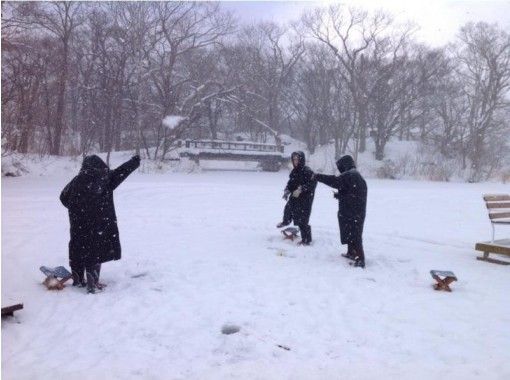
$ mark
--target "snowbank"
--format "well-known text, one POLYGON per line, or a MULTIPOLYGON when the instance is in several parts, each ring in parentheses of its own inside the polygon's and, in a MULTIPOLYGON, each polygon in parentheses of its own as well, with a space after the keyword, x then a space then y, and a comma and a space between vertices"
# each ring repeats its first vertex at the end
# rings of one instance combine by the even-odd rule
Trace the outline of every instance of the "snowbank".
MULTIPOLYGON (((460 161, 453 159, 448 159, 413 141, 391 141, 386 148, 384 161, 375 160, 375 147, 372 141, 368 139, 367 150, 358 156, 358 167, 365 177, 387 179, 436 181, 445 182, 449 181, 464 182, 470 178, 469 169, 462 171, 460 161)), ((56 175, 78 171, 81 163, 81 157, 59 157, 12 154, 2 158, 2 176, 35 176, 56 175)), ((216 149, 207 150, 182 147, 171 151, 166 157, 166 161, 142 160, 140 172, 145 173, 165 173, 176 172, 189 173, 204 170, 261 170, 256 162, 203 161, 199 167, 191 160, 180 158, 179 153, 183 151, 193 152, 208 151, 216 153, 216 149)), ((286 171, 291 169, 290 154, 295 151, 305 151, 307 158, 307 164, 316 172, 331 174, 337 173, 334 144, 328 144, 317 147, 313 155, 309 154, 305 144, 287 135, 280 135, 284 149, 283 155, 289 159, 287 164, 282 170, 286 171)), ((510 182, 510 156, 503 160, 503 167, 493 173, 492 179, 497 182, 510 182)), ((113 167, 128 159, 134 152, 112 152, 109 165, 113 167)), ((250 152, 250 154, 271 155, 269 152, 250 152)), ((267 144, 274 144, 274 139, 269 135, 267 144)), ((106 160, 106 154, 97 154, 106 160)), ((145 151, 141 151, 142 158, 145 158, 145 151)), ((154 149, 150 149, 150 154, 154 155, 154 149)))
MULTIPOLYGON (((394 179, 401 180, 420 180, 446 182, 450 181, 467 182, 471 174, 469 169, 463 170, 461 163, 458 159, 449 159, 415 141, 392 141, 387 144, 385 151, 385 159, 381 161, 375 160, 375 145, 370 139, 367 143, 367 150, 363 153, 359 154, 357 166, 366 178, 394 179)), ((311 167, 319 172, 330 174, 337 173, 335 162, 335 151, 333 143, 319 146, 309 160, 311 167)), ((504 164, 503 168, 493 173, 492 180, 499 182, 505 182, 510 181, 510 166, 504 164)), ((348 150, 347 154, 352 154, 348 150)))
POLYGON ((1 158, 1 166, 2 176, 10 177, 27 176, 59 176, 78 171, 81 165, 82 157, 67 157, 45 156, 41 157, 37 155, 27 154, 28 155, 14 154, 10 154, 1 158))
MULTIPOLYGON (((57 177, 68 176, 77 174, 81 167, 82 160, 81 156, 68 157, 56 156, 41 156, 28 154, 24 155, 18 154, 10 154, 1 158, 2 177, 17 177, 21 176, 38 177, 52 176, 57 177)), ((172 172, 180 172, 187 173, 199 170, 194 163, 188 160, 175 161, 173 155, 168 155, 169 160, 163 162, 146 159, 145 151, 141 153, 143 159, 139 171, 141 173, 158 173, 162 174, 172 172)), ((114 168, 120 165, 134 155, 134 151, 126 151, 124 152, 112 152, 110 158, 110 167, 114 168)), ((106 162, 107 153, 95 153, 99 156, 106 162)))

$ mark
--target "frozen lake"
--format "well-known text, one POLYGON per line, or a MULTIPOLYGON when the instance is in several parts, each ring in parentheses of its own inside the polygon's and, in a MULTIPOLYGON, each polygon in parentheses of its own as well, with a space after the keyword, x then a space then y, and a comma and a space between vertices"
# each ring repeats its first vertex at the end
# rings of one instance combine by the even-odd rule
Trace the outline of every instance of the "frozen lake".
MULTIPOLYGON (((103 264, 102 280, 109 285, 104 293, 88 296, 83 289, 67 287, 61 292, 48 292, 41 284, 40 266, 68 265, 67 250, 69 224, 66 210, 57 198, 70 177, 10 178, 2 179, 2 306, 23 301, 25 308, 13 318, 2 320, 2 375, 7 379, 278 379, 430 379, 438 377, 453 379, 510 379, 508 352, 510 345, 509 267, 475 261, 474 242, 490 239, 490 227, 482 193, 510 192, 509 185, 416 182, 368 180, 369 194, 365 234, 366 270, 351 267, 338 255, 346 249, 340 246, 336 216, 337 206, 330 189, 319 183, 311 218, 314 242, 311 247, 301 247, 282 239, 274 225, 280 221, 284 203, 281 197, 287 173, 209 172, 197 174, 134 175, 116 190, 115 197, 123 254, 122 260, 103 264), (453 270, 459 279, 452 294, 432 291, 430 269, 453 270), (239 326, 238 334, 222 335, 220 330, 225 323, 239 326), (290 351, 281 349, 278 344, 290 347, 290 351)), ((498 236, 510 236, 510 228, 498 228, 498 236)))

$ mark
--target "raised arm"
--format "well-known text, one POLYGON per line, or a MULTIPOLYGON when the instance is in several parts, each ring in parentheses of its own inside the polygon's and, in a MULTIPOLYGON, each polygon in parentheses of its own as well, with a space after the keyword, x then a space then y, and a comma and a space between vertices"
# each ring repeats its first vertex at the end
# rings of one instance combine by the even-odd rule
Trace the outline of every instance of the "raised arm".
POLYGON ((140 156, 135 156, 114 170, 110 171, 109 175, 109 179, 110 187, 112 191, 116 189, 130 174, 140 166, 140 156))

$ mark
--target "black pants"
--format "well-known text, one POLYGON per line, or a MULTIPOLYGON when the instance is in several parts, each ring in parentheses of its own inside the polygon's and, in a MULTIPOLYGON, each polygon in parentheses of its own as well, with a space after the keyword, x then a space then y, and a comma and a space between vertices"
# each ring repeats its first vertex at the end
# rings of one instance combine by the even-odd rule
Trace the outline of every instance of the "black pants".
POLYGON ((287 225, 288 223, 289 225, 292 221, 292 212, 290 204, 290 200, 289 202, 288 200, 284 208, 283 219, 283 223, 287 225))
POLYGON ((298 226, 300 230, 302 241, 303 244, 310 244, 312 241, 312 237, 311 226, 309 225, 298 225, 298 226))
MULTIPOLYGON (((302 224, 300 225, 298 224, 300 231, 302 239, 302 243, 307 244, 311 243, 312 239, 311 228, 311 226, 307 224, 302 224)), ((289 199, 286 204, 284 210, 283 219, 283 223, 285 224, 289 224, 293 221, 291 202, 289 199)))

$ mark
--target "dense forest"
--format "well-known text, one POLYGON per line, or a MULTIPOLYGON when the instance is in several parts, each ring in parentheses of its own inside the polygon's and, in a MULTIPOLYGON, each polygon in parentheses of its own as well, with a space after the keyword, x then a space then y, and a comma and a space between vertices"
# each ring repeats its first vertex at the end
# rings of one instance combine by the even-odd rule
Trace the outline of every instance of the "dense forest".
POLYGON ((242 26, 220 3, 203 2, 2 2, 2 155, 12 152, 46 155, 69 155, 137 149, 153 160, 163 160, 179 138, 231 139, 241 134, 253 141, 273 141, 284 134, 305 142, 311 154, 322 144, 334 144, 336 156, 348 151, 356 155, 373 142, 375 159, 384 160, 387 143, 394 139, 418 141, 445 157, 457 159, 462 168, 472 170, 473 181, 488 178, 509 154, 510 116, 510 34, 500 27, 482 22, 465 24, 450 44, 436 49, 416 41, 414 24, 398 24, 387 14, 337 5, 312 10, 290 24, 262 23, 242 26), (163 119, 170 115, 179 116, 180 123, 173 129, 166 128, 163 119))

